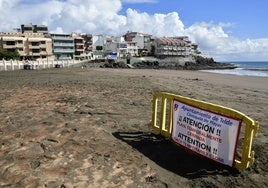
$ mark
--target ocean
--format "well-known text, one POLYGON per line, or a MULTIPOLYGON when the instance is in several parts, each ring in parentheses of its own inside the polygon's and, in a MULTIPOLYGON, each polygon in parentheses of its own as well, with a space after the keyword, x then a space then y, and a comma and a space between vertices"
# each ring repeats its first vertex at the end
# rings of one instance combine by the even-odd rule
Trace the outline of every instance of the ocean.
POLYGON ((201 71, 208 72, 223 74, 229 74, 243 76, 255 76, 264 77, 268 77, 268 61, 264 62, 265 61, 259 62, 244 62, 240 61, 242 62, 225 62, 233 64, 238 67, 234 69, 210 70, 203 70, 201 71))

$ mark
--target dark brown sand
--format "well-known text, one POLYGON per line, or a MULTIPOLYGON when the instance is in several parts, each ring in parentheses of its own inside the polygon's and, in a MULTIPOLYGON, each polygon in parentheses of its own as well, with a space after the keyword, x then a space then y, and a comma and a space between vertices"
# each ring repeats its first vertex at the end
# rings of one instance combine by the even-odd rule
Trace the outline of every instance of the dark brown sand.
POLYGON ((191 71, 155 70, 72 68, 74 69, 26 70, 10 72, 0 72, 0 187, 129 187, 243 187, 268 187, 268 89, 268 78, 224 75, 191 71), (151 119, 153 94, 162 91, 168 92, 214 103, 236 109, 260 122, 259 136, 253 140, 253 149, 255 153, 255 164, 246 170, 240 171, 218 164, 197 156, 184 150, 159 136, 154 134, 149 123, 151 119))

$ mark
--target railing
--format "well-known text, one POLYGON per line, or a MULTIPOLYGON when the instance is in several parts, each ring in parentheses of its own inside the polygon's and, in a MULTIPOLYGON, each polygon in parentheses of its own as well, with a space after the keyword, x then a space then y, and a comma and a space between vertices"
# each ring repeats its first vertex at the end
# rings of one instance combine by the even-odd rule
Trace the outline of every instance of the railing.
POLYGON ((68 41, 66 40, 70 41, 74 41, 74 39, 69 36, 52 36, 52 39, 55 40, 61 40, 68 41))
POLYGON ((4 61, 0 61, 0 71, 12 71, 17 70, 24 69, 24 65, 30 65, 31 67, 31 69, 38 69, 53 68, 57 65, 61 67, 68 67, 82 62, 78 60, 51 60, 33 61, 11 61, 13 60, 9 61, 3 60, 4 61))
POLYGON ((75 49, 73 48, 69 48, 71 49, 65 48, 67 49, 54 49, 54 53, 74 53, 75 49))
POLYGON ((64 43, 56 42, 54 43, 53 44, 53 45, 59 47, 57 46, 66 47, 74 47, 74 43, 64 43))
MULTIPOLYGON (((165 137, 173 139, 173 130, 175 130, 175 126, 181 125, 185 127, 186 131, 189 127, 191 132, 193 125, 184 125, 180 124, 181 120, 175 119, 176 122, 174 122, 174 106, 178 103, 187 105, 193 108, 209 114, 215 114, 215 118, 221 116, 232 118, 236 121, 240 122, 239 128, 237 129, 238 133, 233 142, 237 144, 239 133, 240 137, 244 136, 242 144, 234 146, 235 153, 239 146, 242 150, 242 154, 239 160, 234 153, 234 160, 232 166, 240 170, 245 169, 252 165, 254 161, 254 151, 251 151, 253 136, 256 136, 259 128, 259 123, 242 113, 233 109, 218 105, 185 97, 168 93, 162 92, 163 93, 158 93, 153 96, 152 119, 152 126, 157 132, 165 137), (245 128, 243 136, 240 127, 245 128), (175 103, 174 101, 180 101, 175 103), (176 124, 178 121, 178 125, 176 124)), ((218 135, 217 139, 226 139, 226 142, 230 145, 232 141, 228 135, 226 137, 222 138, 218 135)), ((195 131, 195 138, 202 137, 197 133, 201 133, 204 135, 200 130, 195 131)), ((191 150, 192 147, 188 144, 182 145, 191 150)), ((191 139, 190 136, 185 136, 190 140, 191 139)), ((210 126, 208 122, 206 126, 210 126)), ((219 143, 217 147, 220 145, 219 143)))

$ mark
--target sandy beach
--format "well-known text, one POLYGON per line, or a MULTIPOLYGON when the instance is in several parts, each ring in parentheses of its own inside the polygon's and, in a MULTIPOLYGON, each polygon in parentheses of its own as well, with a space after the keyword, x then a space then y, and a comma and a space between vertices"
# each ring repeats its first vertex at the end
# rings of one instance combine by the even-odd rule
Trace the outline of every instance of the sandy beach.
POLYGON ((256 77, 216 74, 197 71, 138 69, 62 68, 45 70, 24 70, 9 72, 0 72, 0 187, 26 187, 30 188, 41 187, 59 187, 63 188, 80 187, 181 187, 268 187, 268 82, 268 77, 256 77), (186 151, 158 135, 154 134, 150 125, 152 106, 151 101, 156 92, 168 92, 229 107, 242 112, 260 123, 259 136, 254 138, 252 147, 255 152, 255 164, 242 172, 229 167, 217 164, 186 151))

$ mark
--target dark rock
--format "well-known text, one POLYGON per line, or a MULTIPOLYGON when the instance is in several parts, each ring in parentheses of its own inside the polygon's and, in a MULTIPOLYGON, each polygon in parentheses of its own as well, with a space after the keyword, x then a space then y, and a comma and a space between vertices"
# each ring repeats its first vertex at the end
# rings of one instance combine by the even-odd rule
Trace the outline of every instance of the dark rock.
POLYGON ((134 68, 151 69, 165 69, 186 70, 195 70, 216 69, 231 69, 238 68, 232 64, 215 62, 213 58, 206 57, 199 55, 195 55, 197 56, 190 56, 189 58, 183 57, 173 57, 175 58, 170 57, 166 58, 158 59, 157 60, 153 59, 144 60, 133 63, 134 68))
POLYGON ((39 162, 41 161, 36 160, 32 160, 34 161, 31 161, 30 165, 32 169, 35 169, 39 167, 41 163, 39 162))

